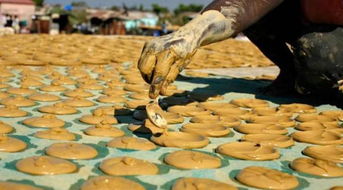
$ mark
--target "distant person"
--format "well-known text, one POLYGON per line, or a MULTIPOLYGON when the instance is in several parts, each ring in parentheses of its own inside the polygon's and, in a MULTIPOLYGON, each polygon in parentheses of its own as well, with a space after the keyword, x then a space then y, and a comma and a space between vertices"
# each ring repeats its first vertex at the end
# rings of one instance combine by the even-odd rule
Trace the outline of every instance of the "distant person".
POLYGON ((6 20, 5 27, 12 27, 13 23, 13 19, 12 16, 7 14, 6 16, 6 20))
MULTIPOLYGON (((342 97, 343 83, 343 0, 215 0, 205 8, 200 15, 174 33, 156 38, 145 44, 138 66, 144 79, 151 84, 150 97, 154 98, 161 94, 165 94, 169 84, 173 82, 181 70, 185 68, 198 48, 205 45, 231 38, 242 32, 272 61, 280 68, 281 72, 275 81, 266 89, 267 93, 274 95, 295 92, 302 94, 312 94, 342 97)), ((343 105, 343 97, 340 102, 343 105)))
POLYGON ((20 24, 19 26, 20 22, 19 18, 16 14, 13 18, 13 21, 12 26, 15 31, 15 33, 20 33, 20 24))
POLYGON ((163 34, 167 34, 168 33, 167 24, 164 22, 163 22, 161 27, 162 29, 163 34))

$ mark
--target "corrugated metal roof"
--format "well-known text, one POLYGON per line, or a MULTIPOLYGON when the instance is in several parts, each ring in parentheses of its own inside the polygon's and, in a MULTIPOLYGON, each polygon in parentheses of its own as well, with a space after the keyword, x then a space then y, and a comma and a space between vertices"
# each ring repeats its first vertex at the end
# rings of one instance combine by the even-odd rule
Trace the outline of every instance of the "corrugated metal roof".
POLYGON ((33 4, 35 3, 31 0, 0 0, 0 4, 3 3, 18 4, 35 5, 33 4))

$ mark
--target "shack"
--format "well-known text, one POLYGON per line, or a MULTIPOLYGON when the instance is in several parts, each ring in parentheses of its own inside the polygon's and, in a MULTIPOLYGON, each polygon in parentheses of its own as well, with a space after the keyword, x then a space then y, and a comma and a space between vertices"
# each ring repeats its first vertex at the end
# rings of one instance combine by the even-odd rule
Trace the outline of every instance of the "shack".
POLYGON ((6 24, 10 26, 8 27, 12 27, 12 23, 16 22, 20 22, 21 25, 27 26, 31 24, 31 19, 35 12, 35 5, 33 1, 31 0, 0 0, 0 25, 5 26, 7 21, 8 22, 12 22, 6 24))

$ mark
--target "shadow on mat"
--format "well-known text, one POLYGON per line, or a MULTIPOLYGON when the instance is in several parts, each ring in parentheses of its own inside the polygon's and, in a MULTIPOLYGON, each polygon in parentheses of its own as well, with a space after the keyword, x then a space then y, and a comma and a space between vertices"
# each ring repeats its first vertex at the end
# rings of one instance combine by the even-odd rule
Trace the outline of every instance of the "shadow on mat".
POLYGON ((336 100, 333 96, 307 96, 297 95, 273 96, 266 95, 261 92, 261 90, 271 84, 272 81, 262 80, 251 80, 232 78, 207 78, 189 77, 181 76, 183 77, 178 77, 177 81, 183 81, 191 83, 202 84, 208 85, 206 87, 200 88, 196 88, 189 93, 195 93, 204 94, 208 93, 211 94, 222 95, 228 93, 238 93, 255 94, 255 98, 267 100, 274 103, 279 104, 302 103, 317 106, 324 104, 329 104, 334 105, 341 108, 343 107, 343 99, 336 100))

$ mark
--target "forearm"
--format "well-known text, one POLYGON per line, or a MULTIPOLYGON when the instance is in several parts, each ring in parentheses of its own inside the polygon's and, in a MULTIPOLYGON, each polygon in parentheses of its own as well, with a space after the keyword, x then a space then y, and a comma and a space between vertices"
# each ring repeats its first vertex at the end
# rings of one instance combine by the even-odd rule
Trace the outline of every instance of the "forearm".
POLYGON ((198 16, 174 33, 157 38, 149 44, 148 43, 144 53, 149 54, 148 50, 153 49, 156 51, 171 50, 179 58, 186 58, 192 56, 195 51, 198 47, 219 41, 229 38, 239 33, 254 23, 270 11, 279 5, 284 0, 215 0, 210 4, 198 16))
POLYGON ((202 12, 203 13, 210 10, 216 10, 223 14, 228 20, 231 20, 233 28, 235 35, 241 32, 260 19, 265 15, 283 2, 283 0, 215 0, 205 8, 202 12))
MULTIPOLYGON (((174 49, 176 50, 179 48, 186 48, 190 52, 189 50, 193 50, 201 46, 230 37, 234 32, 232 22, 228 19, 221 13, 215 10, 210 10, 205 12, 198 16, 174 33, 172 35, 172 39, 180 39, 173 42, 177 42, 180 40, 188 42, 186 43, 180 43, 183 45, 180 47, 178 47, 179 42, 174 45, 174 49)), ((183 51, 178 51, 181 52, 183 51)))

